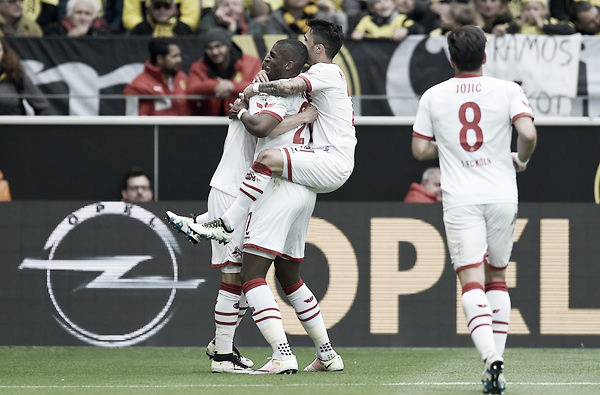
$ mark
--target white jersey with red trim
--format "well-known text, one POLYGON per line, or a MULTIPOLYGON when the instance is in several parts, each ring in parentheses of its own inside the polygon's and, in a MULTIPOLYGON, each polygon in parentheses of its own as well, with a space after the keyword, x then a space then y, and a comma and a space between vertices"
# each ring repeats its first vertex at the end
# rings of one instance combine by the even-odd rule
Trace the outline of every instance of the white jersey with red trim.
POLYGON ((354 165, 354 151, 357 142, 354 125, 354 117, 351 98, 349 94, 345 75, 338 65, 331 63, 318 63, 313 65, 305 72, 299 75, 308 85, 309 100, 318 111, 318 117, 313 124, 312 139, 310 146, 315 148, 332 147, 344 157, 352 169, 354 165))
POLYGON ((465 76, 452 78, 436 85, 425 92, 420 100, 413 131, 414 136, 429 139, 435 139, 439 155, 441 174, 442 197, 444 209, 463 205, 497 203, 518 203, 518 195, 515 170, 512 163, 511 150, 512 124, 516 118, 523 116, 534 117, 526 96, 518 84, 484 76, 465 76))
MULTIPOLYGON (((243 179, 254 159, 255 152, 257 141, 256 137, 247 132, 242 122, 236 119, 230 120, 221 159, 216 169, 210 182, 211 187, 216 188, 233 196, 237 195, 240 183, 243 179)), ((257 96, 250 98, 248 110, 250 114, 254 114, 258 112, 262 109, 257 106, 257 96)))
MULTIPOLYGON (((287 116, 296 114, 304 110, 309 104, 304 94, 286 97, 258 95, 251 98, 256 98, 255 104, 259 110, 258 113, 271 115, 280 121, 287 116)), ((278 148, 294 146, 303 146, 309 144, 309 131, 306 124, 301 125, 277 136, 269 136, 258 139, 256 147, 256 156, 263 150, 271 148, 278 148)))

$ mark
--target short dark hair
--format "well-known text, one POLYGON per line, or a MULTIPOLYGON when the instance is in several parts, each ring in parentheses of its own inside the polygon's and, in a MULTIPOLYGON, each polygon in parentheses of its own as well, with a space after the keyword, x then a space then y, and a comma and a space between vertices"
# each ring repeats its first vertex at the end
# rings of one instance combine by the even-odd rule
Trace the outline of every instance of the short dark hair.
POLYGON ((569 11, 570 15, 570 19, 574 22, 579 22, 579 14, 583 12, 586 12, 592 9, 592 7, 593 7, 591 3, 587 1, 574 1, 570 6, 569 11))
POLYGON ((474 71, 479 69, 483 63, 485 55, 486 38, 482 29, 477 26, 469 25, 471 26, 464 26, 450 32, 447 39, 449 48, 450 57, 459 71, 474 71))
POLYGON ((152 181, 150 177, 142 168, 138 167, 132 167, 123 177, 121 190, 126 190, 128 186, 128 182, 130 178, 136 178, 134 177, 144 176, 148 179, 150 184, 150 188, 152 188, 152 181))
POLYGON ((326 56, 332 59, 340 50, 343 44, 344 34, 341 26, 321 19, 313 19, 308 21, 308 25, 315 40, 315 43, 324 45, 326 56))
POLYGON ((153 65, 156 65, 158 55, 165 56, 170 52, 170 45, 178 45, 174 41, 170 39, 160 38, 154 38, 149 41, 148 47, 150 56, 150 60, 153 65))
POLYGON ((276 42, 276 45, 283 51, 282 55, 288 60, 294 61, 295 65, 294 69, 290 71, 295 75, 299 74, 306 63, 308 59, 308 51, 305 45, 301 42, 296 39, 283 39, 276 42))

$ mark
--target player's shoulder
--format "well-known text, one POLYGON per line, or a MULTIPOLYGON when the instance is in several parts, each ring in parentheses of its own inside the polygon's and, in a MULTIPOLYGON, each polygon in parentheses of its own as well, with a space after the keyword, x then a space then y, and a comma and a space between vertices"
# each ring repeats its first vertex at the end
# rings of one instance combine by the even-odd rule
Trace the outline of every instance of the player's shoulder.
POLYGON ((483 76, 482 79, 487 82, 485 83, 494 84, 507 90, 515 90, 519 91, 521 90, 521 86, 517 83, 513 81, 506 80, 493 77, 489 76, 483 76))

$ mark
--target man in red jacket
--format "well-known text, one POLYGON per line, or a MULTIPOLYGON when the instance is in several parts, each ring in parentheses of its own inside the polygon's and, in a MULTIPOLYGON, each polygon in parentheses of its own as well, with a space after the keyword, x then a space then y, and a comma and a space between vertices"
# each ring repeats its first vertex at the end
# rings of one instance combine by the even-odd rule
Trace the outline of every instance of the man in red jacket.
POLYGON ((441 202, 441 194, 440 171, 438 167, 426 169, 422 176, 422 180, 420 184, 413 182, 410 187, 409 191, 404 199, 404 202, 409 203, 432 203, 441 202))
POLYGON ((246 86, 250 85, 254 77, 261 69, 261 62, 259 58, 242 53, 239 47, 231 41, 231 35, 227 30, 220 28, 215 28, 204 34, 205 52, 204 57, 193 63, 190 68, 190 81, 188 93, 192 95, 204 95, 209 98, 197 101, 197 115, 212 116, 226 116, 229 112, 229 105, 233 103, 246 86))
POLYGON ((139 105, 132 109, 130 105, 131 101, 127 101, 126 115, 192 115, 190 102, 184 97, 187 93, 188 78, 186 74, 180 70, 182 61, 181 52, 179 46, 169 39, 152 39, 149 44, 150 59, 144 63, 144 71, 133 80, 124 90, 124 95, 139 96, 139 105), (147 96, 156 96, 151 99, 147 96))

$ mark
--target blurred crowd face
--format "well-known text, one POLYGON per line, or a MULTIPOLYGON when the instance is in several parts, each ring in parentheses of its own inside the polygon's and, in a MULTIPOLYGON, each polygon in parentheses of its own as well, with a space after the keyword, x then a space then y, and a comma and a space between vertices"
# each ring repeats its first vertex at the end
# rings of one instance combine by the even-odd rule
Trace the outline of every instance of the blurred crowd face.
POLYGON ((152 201, 153 197, 153 192, 150 186, 150 180, 145 176, 130 177, 127 182, 127 188, 122 191, 122 200, 126 202, 148 202, 152 201))
POLYGON ((244 8, 241 0, 224 0, 220 2, 218 7, 220 16, 222 14, 228 18, 238 20, 242 15, 244 11, 244 8))
POLYGON ((396 0, 396 3, 395 1, 397 11, 403 14, 408 14, 414 10, 416 2, 416 0, 396 0))
POLYGON ((73 8, 73 12, 70 16, 71 21, 75 26, 88 27, 88 28, 92 25, 94 18, 94 7, 90 4, 86 2, 78 2, 73 8))
POLYGON ((216 65, 220 65, 228 63, 230 58, 230 49, 227 44, 220 41, 211 41, 206 45, 205 50, 206 53, 211 62, 216 65))
POLYGON ((441 200, 442 191, 441 188, 441 181, 440 183, 441 172, 437 171, 431 174, 428 179, 424 180, 422 184, 425 190, 429 193, 438 197, 438 200, 441 200))
POLYGON ((577 29, 584 33, 591 34, 596 34, 600 32, 600 12, 598 7, 591 7, 591 9, 587 11, 581 12, 578 15, 578 20, 576 23, 577 29))
POLYGON ((150 9, 151 15, 153 20, 157 23, 163 24, 168 22, 171 17, 175 16, 176 10, 174 2, 170 3, 165 1, 159 1, 161 0, 152 2, 150 9))
POLYGON ((546 8, 542 3, 535 1, 529 1, 523 5, 521 15, 521 19, 523 23, 527 24, 532 25, 536 24, 537 20, 543 19, 547 16, 547 12, 546 8))
POLYGON ((3 15, 7 22, 12 23, 20 19, 23 14, 23 4, 22 0, 0 0, 0 14, 3 15))
POLYGON ((503 4, 501 0, 476 0, 477 10, 481 15, 482 17, 487 18, 492 18, 498 16, 502 13, 503 8, 503 4))
POLYGON ((392 14, 395 9, 395 5, 393 0, 373 0, 370 6, 371 12, 377 16, 383 18, 387 18, 392 15, 392 14))
POLYGON ((4 55, 4 49, 1 41, 0 44, 0 63, 1 65, 4 55))
POLYGON ((182 60, 181 51, 178 45, 174 44, 169 44, 169 51, 166 55, 157 57, 157 62, 159 67, 164 74, 174 76, 181 68, 182 60))

